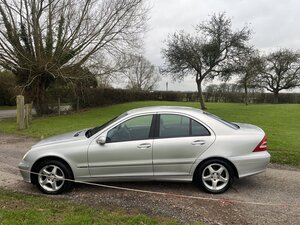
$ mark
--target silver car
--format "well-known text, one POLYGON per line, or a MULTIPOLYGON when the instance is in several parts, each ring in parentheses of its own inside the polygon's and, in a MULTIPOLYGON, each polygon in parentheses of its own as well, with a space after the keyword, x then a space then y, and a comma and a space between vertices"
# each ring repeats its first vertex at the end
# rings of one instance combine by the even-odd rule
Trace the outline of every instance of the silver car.
POLYGON ((19 165, 20 171, 25 181, 36 184, 41 191, 48 194, 58 194, 71 188, 73 183, 69 180, 93 182, 118 181, 143 181, 147 180, 172 181, 182 181, 193 182, 203 190, 212 193, 221 193, 227 190, 235 177, 240 178, 264 172, 270 160, 270 155, 267 151, 267 139, 263 130, 254 125, 228 122, 214 115, 198 109, 187 107, 165 107, 161 106, 141 108, 128 111, 98 127, 73 132, 44 139, 32 147, 25 155, 19 165))

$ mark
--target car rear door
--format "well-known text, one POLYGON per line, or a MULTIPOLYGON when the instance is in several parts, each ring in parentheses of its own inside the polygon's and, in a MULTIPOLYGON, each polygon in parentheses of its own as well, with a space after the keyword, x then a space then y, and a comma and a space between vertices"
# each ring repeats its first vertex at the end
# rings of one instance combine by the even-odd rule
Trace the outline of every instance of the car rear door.
POLYGON ((214 142, 215 136, 213 132, 207 127, 202 124, 198 121, 185 115, 170 113, 158 115, 156 133, 153 145, 153 162, 154 176, 172 176, 189 175, 191 167, 197 158, 214 142))

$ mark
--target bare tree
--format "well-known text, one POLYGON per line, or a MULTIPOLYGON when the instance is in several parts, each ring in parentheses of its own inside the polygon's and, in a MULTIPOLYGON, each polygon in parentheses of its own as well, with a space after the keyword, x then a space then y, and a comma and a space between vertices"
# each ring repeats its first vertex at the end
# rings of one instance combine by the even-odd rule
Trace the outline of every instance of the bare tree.
POLYGON ((129 64, 128 68, 123 71, 123 74, 128 80, 127 88, 140 91, 143 90, 149 91, 154 89, 157 85, 160 79, 159 75, 155 69, 154 65, 150 64, 152 63, 146 59, 141 55, 131 55, 129 60, 129 64))
POLYGON ((89 67, 90 71, 94 74, 98 82, 98 86, 104 88, 112 88, 112 83, 114 83, 118 78, 119 80, 119 75, 124 71, 130 68, 130 63, 131 63, 129 59, 131 55, 131 51, 125 52, 124 52, 113 57, 109 57, 101 54, 97 54, 89 61, 93 61, 89 67))
POLYGON ((274 94, 274 103, 278 103, 279 91, 284 90, 291 89, 300 86, 300 54, 291 50, 287 49, 282 49, 269 54, 264 57, 265 63, 265 67, 264 72, 260 75, 261 86, 274 94))
POLYGON ((230 75, 233 68, 233 65, 243 50, 247 48, 246 44, 250 37, 250 30, 246 27, 243 28, 237 31, 233 31, 231 25, 231 20, 223 13, 218 15, 213 15, 208 22, 204 22, 199 24, 196 29, 197 35, 188 34, 182 31, 174 34, 167 39, 167 47, 161 51, 166 61, 167 70, 164 71, 172 74, 174 79, 182 79, 186 76, 191 74, 194 75, 197 86, 200 99, 200 105, 202 109, 206 109, 202 91, 202 82, 206 79, 212 79, 217 76, 226 77, 230 75))
POLYGON ((90 58, 99 52, 113 56, 118 54, 127 48, 136 46, 137 40, 140 34, 144 29, 147 10, 144 5, 144 0, 84 0, 80 1, 64 0, 0 0, 0 65, 14 73, 26 92, 33 98, 38 114, 42 114, 47 113, 48 107, 44 104, 46 91, 50 84, 59 77, 61 77, 66 80, 72 80, 74 72, 80 67, 90 66, 90 58))
POLYGON ((239 79, 238 82, 244 89, 245 94, 245 98, 244 101, 247 106, 249 102, 248 93, 249 88, 253 88, 257 87, 259 80, 258 82, 259 76, 264 70, 264 64, 262 59, 257 51, 250 51, 242 57, 240 57, 240 59, 237 64, 237 68, 236 71, 238 75, 239 79))

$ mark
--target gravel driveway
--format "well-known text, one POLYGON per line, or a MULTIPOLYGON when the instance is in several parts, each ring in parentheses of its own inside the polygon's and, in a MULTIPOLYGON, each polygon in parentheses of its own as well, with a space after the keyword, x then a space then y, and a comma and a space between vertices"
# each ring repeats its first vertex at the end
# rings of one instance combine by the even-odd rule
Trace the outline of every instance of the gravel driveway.
MULTIPOLYGON (((259 175, 238 180, 235 181, 232 188, 226 193, 219 195, 211 195, 200 191, 190 183, 183 183, 146 182, 124 183, 108 183, 111 185, 154 191, 159 191, 177 194, 190 195, 194 196, 230 199, 254 202, 281 203, 298 204, 298 207, 275 206, 255 205, 191 199, 191 200, 180 198, 116 190, 79 184, 75 185, 74 191, 59 196, 72 201, 81 202, 86 204, 97 205, 113 210, 117 208, 131 212, 140 212, 146 214, 172 218, 184 223, 187 222, 201 221, 212 224, 299 224, 300 218, 300 171, 299 167, 280 166, 271 164, 267 171, 259 175)), ((34 186, 23 182, 16 167, 24 154, 37 140, 18 136, 0 134, 0 188, 35 194, 40 194, 34 186)), ((52 196, 52 198, 57 198, 57 196, 52 196)))

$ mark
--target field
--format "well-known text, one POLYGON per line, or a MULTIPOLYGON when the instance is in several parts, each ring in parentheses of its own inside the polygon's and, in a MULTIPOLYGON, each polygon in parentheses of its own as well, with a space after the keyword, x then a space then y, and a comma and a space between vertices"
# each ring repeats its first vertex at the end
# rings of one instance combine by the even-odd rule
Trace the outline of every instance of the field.
MULTIPOLYGON (((298 138, 300 137, 300 105, 286 104, 273 105, 273 104, 252 105, 246 106, 242 104, 226 103, 207 103, 208 111, 230 121, 249 123, 257 125, 264 129, 268 136, 268 141, 270 152, 272 156, 272 162, 277 163, 296 165, 300 165, 300 142, 298 138)), ((172 102, 144 101, 146 102, 135 102, 109 106, 100 108, 95 108, 80 112, 68 115, 45 117, 35 119, 28 130, 17 131, 15 121, 11 120, 0 121, 0 132, 9 133, 20 134, 34 137, 41 138, 74 130, 78 130, 83 128, 92 127, 101 124, 119 114, 130 109, 139 107, 159 105, 177 105, 198 107, 198 103, 172 102)))

